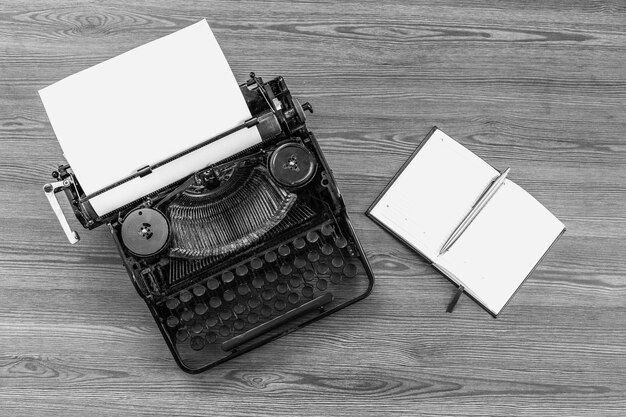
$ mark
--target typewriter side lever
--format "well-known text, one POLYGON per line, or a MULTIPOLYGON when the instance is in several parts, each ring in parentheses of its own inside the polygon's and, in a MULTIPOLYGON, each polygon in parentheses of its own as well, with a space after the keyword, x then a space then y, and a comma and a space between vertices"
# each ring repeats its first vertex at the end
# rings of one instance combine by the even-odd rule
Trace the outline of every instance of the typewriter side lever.
POLYGON ((72 231, 56 197, 55 193, 70 187, 70 179, 65 179, 63 180, 45 184, 43 187, 44 192, 68 239, 71 244, 76 243, 81 239, 76 231, 72 231))

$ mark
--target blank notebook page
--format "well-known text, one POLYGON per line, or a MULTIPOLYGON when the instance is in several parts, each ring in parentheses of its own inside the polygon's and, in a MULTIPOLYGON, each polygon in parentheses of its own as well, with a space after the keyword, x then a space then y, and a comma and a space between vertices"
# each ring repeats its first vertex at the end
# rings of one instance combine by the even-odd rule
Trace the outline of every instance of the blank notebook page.
POLYGON ((445 254, 438 256, 441 247, 493 180, 499 173, 487 163, 437 128, 430 136, 379 200, 370 210, 369 214, 427 258, 451 279, 461 286, 496 316, 564 229, 564 225, 551 213, 529 194, 510 180, 506 181, 457 241, 445 254))

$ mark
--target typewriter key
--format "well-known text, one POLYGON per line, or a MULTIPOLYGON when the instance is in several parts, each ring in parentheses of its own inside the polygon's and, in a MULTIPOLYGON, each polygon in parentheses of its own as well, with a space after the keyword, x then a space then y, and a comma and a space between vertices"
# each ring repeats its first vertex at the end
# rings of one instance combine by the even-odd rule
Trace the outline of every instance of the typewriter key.
POLYGON ((235 297, 235 293, 231 290, 227 290, 223 293, 223 297, 226 302, 230 302, 234 300, 236 296, 235 297))
POLYGON ((250 309, 254 309, 260 306, 261 302, 256 298, 250 298, 247 303, 250 309))
POLYGON ((261 313, 264 317, 268 317, 271 316, 272 310, 270 306, 264 305, 261 309, 261 313))
POLYGON ((193 336, 190 341, 190 346, 192 349, 197 351, 202 349, 203 348, 205 344, 205 340, 203 337, 199 336, 193 336))
POLYGON ((306 265, 306 261, 303 256, 299 256, 297 257, 296 257, 293 263, 295 268, 300 269, 304 268, 306 265))
POLYGON ((268 283, 272 283, 276 281, 278 277, 278 276, 276 272, 272 270, 268 271, 266 271, 265 275, 265 279, 268 283))
POLYGON ((207 282, 207 288, 212 291, 217 289, 218 287, 219 289, 219 282, 218 280, 214 278, 210 278, 207 282))
POLYGON ((325 291, 327 288, 328 284, 326 280, 324 279, 319 279, 316 284, 316 287, 321 291, 325 291))
POLYGON ((206 323, 205 321, 207 327, 210 328, 216 326, 218 323, 218 318, 215 316, 213 315, 208 318, 207 317, 206 323))
POLYGON ((309 298, 313 297, 314 289, 313 287, 309 285, 305 285, 302 290, 302 295, 305 297, 309 298))
POLYGON ((286 276, 290 274, 293 270, 293 269, 290 264, 285 264, 280 267, 280 272, 281 274, 286 276))
POLYGON ((319 236, 317 232, 315 231, 310 231, 306 234, 306 238, 308 242, 313 243, 317 242, 319 240, 319 236))
POLYGON ((234 274, 230 271, 226 271, 222 273, 222 282, 226 284, 232 282, 234 279, 234 274))
POLYGON ((128 251, 137 256, 142 257, 152 256, 162 251, 168 245, 170 234, 170 228, 168 220, 160 211, 149 208, 138 208, 128 213, 123 219, 121 229, 121 239, 128 251))
POLYGON ((303 274, 303 277, 305 281, 312 281, 315 277, 315 276, 314 272, 310 270, 306 270, 303 274))
POLYGON ((347 245, 347 241, 345 237, 341 236, 340 236, 335 239, 335 244, 338 248, 342 249, 346 247, 347 245))
POLYGON ((233 312, 238 315, 240 315, 244 313, 245 311, 245 307, 243 304, 239 303, 233 307, 233 312))
POLYGON ((243 320, 239 319, 238 319, 234 321, 233 326, 236 329, 234 330, 238 330, 238 331, 243 329, 245 325, 245 323, 243 320))
POLYGON ((316 251, 310 251, 307 256, 310 262, 317 262, 319 259, 319 253, 316 251))
POLYGON ((219 314, 220 318, 224 321, 225 321, 229 320, 232 316, 232 312, 230 310, 226 309, 227 310, 222 310, 219 314))
POLYGON ((248 268, 244 265, 239 265, 238 267, 237 265, 235 272, 237 276, 245 276, 248 272, 248 268))
POLYGON ((203 327, 202 323, 194 323, 191 327, 190 329, 192 333, 198 334, 202 332, 203 328, 203 327))
POLYGON ((200 303, 195 306, 194 310, 197 315, 203 315, 208 311, 208 307, 204 303, 200 303))
POLYGON ((292 276, 289 281, 290 286, 293 288, 298 288, 302 283, 302 278, 298 276, 292 276))
POLYGON ((282 294, 286 293, 289 289, 288 285, 285 283, 284 282, 280 282, 276 287, 276 291, 280 294, 282 294))
POLYGON ((289 255, 291 251, 290 251, 289 247, 285 245, 282 245, 278 247, 278 254, 284 257, 289 255))
POLYGON ((241 296, 245 296, 250 293, 251 290, 247 284, 241 284, 238 288, 238 292, 241 296))
POLYGON ((177 317, 173 316, 169 316, 166 320, 167 327, 174 328, 179 324, 179 320, 177 317))
POLYGON ((261 268, 263 266, 263 262, 258 258, 253 258, 250 263, 251 267, 253 270, 257 270, 261 268))
POLYGON ((266 289, 262 291, 261 296, 265 301, 270 301, 274 296, 274 291, 271 289, 266 289))
POLYGON ((332 254, 333 250, 334 250, 332 245, 328 243, 325 243, 322 247, 322 249, 321 250, 324 255, 328 255, 332 254))
POLYGON ((266 262, 271 263, 275 262, 277 258, 276 253, 272 251, 268 251, 270 252, 265 253, 264 258, 266 261, 266 262))
POLYGON ((194 315, 193 311, 185 309, 181 314, 181 319, 186 322, 188 322, 192 320, 194 316, 194 315))
POLYGON ((327 223, 328 224, 324 224, 321 228, 321 231, 322 235, 326 236, 330 236, 333 232, 334 230, 333 226, 327 223))
POLYGON ((231 330, 229 326, 227 325, 222 325, 219 330, 219 334, 224 337, 226 337, 230 335, 231 330))
POLYGON ((200 297, 206 293, 206 288, 203 286, 198 285, 193 287, 192 291, 195 296, 200 297))
POLYGON ((283 311, 286 307, 286 305, 284 301, 279 299, 275 302, 274 307, 277 311, 283 311))
POLYGON ((184 342, 189 336, 189 334, 187 330, 183 328, 180 328, 176 333, 176 338, 178 342, 184 342))
POLYGON ((192 294, 188 291, 184 290, 179 294, 179 298, 181 302, 185 303, 189 302, 192 298, 192 294))
POLYGON ((343 266, 344 262, 342 258, 338 256, 336 256, 332 258, 331 262, 334 267, 338 268, 343 266))
POLYGON ((335 284, 339 284, 341 281, 341 274, 334 272, 330 275, 330 281, 335 284))
POLYGON ((269 170, 276 181, 286 187, 300 187, 308 183, 313 177, 316 171, 317 163, 312 153, 303 145, 296 143, 287 143, 278 147, 273 153, 269 161, 269 170))
POLYGON ((255 277, 252 281, 252 286, 257 289, 259 289, 263 287, 264 282, 262 278, 257 276, 255 276, 255 277))
POLYGON ((215 343, 216 339, 217 341, 217 337, 216 333, 212 332, 208 332, 205 337, 207 343, 208 342, 210 344, 215 343))
POLYGON ((317 267, 317 270, 319 274, 325 275, 329 273, 330 269, 328 265, 324 263, 320 263, 317 267))
POLYGON ((258 314, 254 313, 250 313, 247 318, 248 322, 252 324, 253 324, 257 323, 259 319, 258 314))
POLYGON ((166 301, 166 307, 171 310, 175 309, 180 305, 180 301, 176 298, 171 298, 166 301))
POLYGON ((287 299, 290 304, 297 304, 300 298, 298 294, 293 292, 289 294, 287 299))
POLYGON ((357 275, 357 266, 353 263, 349 262, 344 268, 343 271, 346 277, 351 278, 357 275))
POLYGON ((306 244, 304 239, 300 237, 298 238, 296 238, 293 242, 294 247, 299 250, 304 248, 306 244))
POLYGON ((215 309, 220 307, 222 303, 219 297, 215 296, 212 296, 209 301, 209 305, 211 308, 215 309))

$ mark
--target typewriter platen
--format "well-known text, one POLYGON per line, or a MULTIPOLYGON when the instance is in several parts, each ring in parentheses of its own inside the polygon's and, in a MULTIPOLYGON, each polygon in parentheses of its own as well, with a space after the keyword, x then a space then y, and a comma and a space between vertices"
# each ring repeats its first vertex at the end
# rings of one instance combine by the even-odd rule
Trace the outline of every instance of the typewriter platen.
POLYGON ((348 217, 342 197, 314 136, 306 127, 304 111, 313 111, 308 103, 301 105, 291 95, 281 76, 266 82, 252 74, 240 88, 253 117, 241 125, 170 158, 138 171, 134 176, 148 175, 159 166, 217 140, 228 140, 228 135, 236 130, 257 126, 263 139, 261 143, 103 216, 99 216, 90 208, 89 200, 69 165, 60 166, 53 174, 55 181, 44 186, 44 190, 71 243, 78 241, 78 235, 72 231, 59 206, 54 194, 64 191, 78 220, 87 229, 108 225, 131 280, 140 295, 145 301, 178 365, 187 372, 200 372, 329 315, 367 296, 375 279, 348 217))

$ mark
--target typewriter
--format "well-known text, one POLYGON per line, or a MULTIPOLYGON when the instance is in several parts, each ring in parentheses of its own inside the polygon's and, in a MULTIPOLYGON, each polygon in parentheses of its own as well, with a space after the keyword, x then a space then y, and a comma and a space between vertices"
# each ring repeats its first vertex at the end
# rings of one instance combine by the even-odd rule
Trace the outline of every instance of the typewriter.
POLYGON ((96 194, 86 195, 69 165, 61 165, 52 174, 54 181, 44 185, 44 191, 70 242, 78 242, 78 234, 71 229, 56 198, 56 193, 65 192, 77 220, 88 230, 107 224, 133 285, 146 303, 179 367, 189 373, 201 372, 325 317, 365 297, 371 292, 374 278, 364 252, 356 236, 332 173, 313 134, 305 125, 305 111, 314 112, 309 103, 300 104, 290 93, 282 76, 265 82, 251 72, 249 80, 239 86, 252 117, 244 123, 165 160, 158 162, 96 193, 100 194, 218 140, 225 140, 236 131, 256 126, 263 140, 259 143, 105 215, 98 216, 88 202, 96 194))

